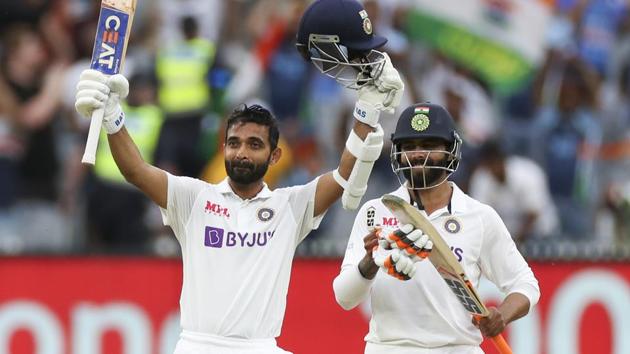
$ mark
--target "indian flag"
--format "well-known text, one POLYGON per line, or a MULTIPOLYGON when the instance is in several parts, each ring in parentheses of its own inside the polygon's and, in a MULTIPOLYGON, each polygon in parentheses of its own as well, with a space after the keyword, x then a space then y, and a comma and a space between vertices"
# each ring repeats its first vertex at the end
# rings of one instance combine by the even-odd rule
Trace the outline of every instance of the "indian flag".
POLYGON ((428 114, 429 112, 429 107, 416 107, 414 111, 414 114, 428 114))

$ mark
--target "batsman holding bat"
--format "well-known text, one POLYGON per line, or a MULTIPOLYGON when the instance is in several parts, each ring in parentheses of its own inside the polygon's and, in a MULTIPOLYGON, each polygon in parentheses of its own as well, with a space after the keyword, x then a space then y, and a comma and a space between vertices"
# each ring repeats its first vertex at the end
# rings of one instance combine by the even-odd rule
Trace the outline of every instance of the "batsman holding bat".
POLYGON ((321 221, 327 209, 341 197, 344 207, 351 209, 358 207, 374 162, 381 152, 384 135, 379 123, 380 111, 393 111, 400 101, 403 89, 402 81, 386 54, 373 50, 385 44, 386 39, 373 34, 369 16, 356 0, 320 0, 311 4, 302 17, 297 38, 298 51, 326 74, 358 92, 354 125, 337 169, 320 176, 306 185, 270 190, 263 181, 267 169, 282 157, 277 145, 279 136, 277 123, 268 110, 256 105, 235 110, 227 120, 224 152, 228 178, 218 184, 209 184, 196 179, 174 176, 145 162, 124 126, 124 114, 119 103, 128 94, 128 81, 120 75, 107 76, 95 70, 84 70, 78 84, 76 107, 79 113, 89 118, 95 110, 103 110, 103 126, 107 133, 111 151, 118 167, 127 180, 137 187, 162 208, 163 219, 173 230, 182 249, 183 281, 180 303, 182 332, 174 353, 185 354, 287 353, 276 345, 275 337, 279 336, 284 315, 292 260, 297 246, 321 221))
POLYGON ((489 206, 472 199, 447 179, 457 169, 461 156, 461 142, 451 115, 440 105, 425 103, 410 106, 402 112, 392 137, 391 165, 402 186, 391 194, 411 203, 425 215, 448 245, 467 275, 473 287, 477 287, 481 275, 485 276, 507 295, 498 308, 489 308, 488 316, 472 320, 470 314, 430 261, 423 261, 435 247, 429 236, 412 225, 400 222, 380 198, 366 202, 358 212, 340 272, 333 285, 337 302, 345 309, 352 309, 369 296, 372 312, 365 350, 366 354, 397 354, 440 353, 459 354, 484 353, 479 346, 483 337, 498 337, 507 324, 527 314, 538 301, 540 294, 538 283, 532 271, 516 247, 508 231, 497 213, 489 206))

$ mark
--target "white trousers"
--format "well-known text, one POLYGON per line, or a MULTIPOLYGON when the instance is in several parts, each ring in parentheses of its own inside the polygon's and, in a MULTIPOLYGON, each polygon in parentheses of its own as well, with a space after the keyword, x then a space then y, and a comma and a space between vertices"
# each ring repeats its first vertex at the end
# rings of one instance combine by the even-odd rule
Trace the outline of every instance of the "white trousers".
POLYGON ((365 354, 484 354, 483 350, 477 346, 470 346, 464 345, 450 346, 435 348, 423 348, 404 346, 388 345, 372 343, 366 342, 365 354))
POLYGON ((174 354, 265 354, 293 354, 278 347, 274 338, 266 339, 245 339, 222 337, 183 331, 177 344, 175 349, 174 354))

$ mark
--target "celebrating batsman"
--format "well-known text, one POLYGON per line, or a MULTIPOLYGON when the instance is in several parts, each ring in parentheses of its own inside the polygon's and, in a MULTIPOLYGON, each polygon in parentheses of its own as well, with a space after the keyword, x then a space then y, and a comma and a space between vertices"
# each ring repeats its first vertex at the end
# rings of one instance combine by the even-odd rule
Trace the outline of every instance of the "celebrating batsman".
POLYGON ((183 281, 180 303, 182 332, 175 353, 180 354, 205 353, 285 353, 276 344, 284 315, 291 265, 296 247, 312 229, 317 228, 326 210, 341 196, 344 208, 354 209, 358 206, 374 162, 379 156, 383 141, 383 132, 379 124, 379 112, 395 110, 403 90, 403 83, 386 54, 373 50, 385 44, 386 39, 373 34, 369 17, 360 4, 353 0, 320 0, 311 4, 302 17, 297 40, 299 52, 325 73, 347 86, 359 91, 354 115, 356 119, 337 169, 320 176, 306 185, 270 190, 263 181, 267 169, 282 157, 277 145, 279 135, 276 121, 269 111, 259 105, 243 106, 232 113, 227 122, 224 153, 227 178, 219 184, 209 184, 193 178, 174 176, 145 162, 124 126, 125 116, 119 103, 128 94, 128 82, 121 74, 108 77, 94 70, 86 70, 81 74, 76 101, 77 110, 88 118, 95 109, 104 108, 103 124, 117 166, 128 181, 137 187, 162 208, 163 219, 173 230, 182 249, 183 281))
POLYGON ((359 211, 354 224, 340 274, 336 278, 333 285, 337 302, 345 309, 353 308, 366 298, 370 300, 372 312, 365 350, 366 354, 448 353, 453 354, 483 353, 479 345, 483 336, 493 337, 499 335, 507 324, 527 314, 538 301, 540 294, 538 283, 532 271, 516 247, 509 233, 497 213, 489 206, 472 199, 447 179, 456 170, 461 158, 461 142, 451 115, 440 105, 424 103, 410 106, 402 112, 392 137, 391 163, 393 171, 397 174, 401 187, 392 194, 416 206, 429 220, 449 246, 475 288, 482 274, 495 284, 507 296, 499 306, 489 308, 490 316, 471 321, 471 317, 430 262, 423 261, 431 252, 433 245, 428 236, 412 225, 400 223, 379 198, 366 202, 359 211))

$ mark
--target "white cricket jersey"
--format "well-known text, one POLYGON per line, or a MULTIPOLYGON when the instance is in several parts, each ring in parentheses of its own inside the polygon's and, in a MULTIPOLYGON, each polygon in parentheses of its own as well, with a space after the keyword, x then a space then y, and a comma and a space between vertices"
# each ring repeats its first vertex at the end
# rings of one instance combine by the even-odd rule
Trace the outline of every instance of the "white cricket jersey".
POLYGON ((177 177, 169 174, 167 210, 162 209, 164 223, 172 228, 181 247, 183 266, 183 282, 180 300, 181 324, 183 331, 214 336, 253 339, 273 338, 279 336, 285 311, 285 307, 293 256, 297 246, 311 230, 317 228, 323 216, 314 217, 314 201, 317 179, 305 185, 271 190, 265 186, 253 199, 243 200, 233 192, 226 179, 217 185, 186 177, 177 177))
MULTIPOLYGON (((471 316, 458 301, 429 261, 422 261, 415 265, 419 269, 410 281, 401 281, 379 270, 368 290, 372 311, 368 334, 364 339, 369 343, 365 353, 407 353, 410 348, 437 348, 447 346, 464 346, 456 353, 473 353, 482 340, 481 332, 471 324, 471 316)), ((495 284, 506 294, 518 292, 529 298, 531 306, 537 303, 539 295, 538 283, 528 265, 517 249, 509 233, 497 214, 492 208, 469 197, 453 183, 449 182, 454 191, 448 208, 443 208, 432 213, 429 218, 451 249, 465 270, 472 283, 476 288, 482 274, 495 284)), ((363 239, 369 232, 368 227, 381 226, 386 234, 401 226, 391 212, 381 203, 380 198, 367 201, 359 211, 354 224, 343 263, 341 272, 356 272, 356 267, 365 254, 363 239)), ((402 187, 391 193, 408 201, 409 195, 406 188, 402 187)))

